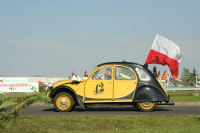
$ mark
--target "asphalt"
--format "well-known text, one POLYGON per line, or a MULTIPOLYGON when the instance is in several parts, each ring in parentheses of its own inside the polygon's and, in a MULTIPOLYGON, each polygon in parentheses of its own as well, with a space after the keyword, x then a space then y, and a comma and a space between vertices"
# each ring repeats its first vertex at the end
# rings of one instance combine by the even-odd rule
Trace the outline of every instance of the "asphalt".
MULTIPOLYGON (((200 106, 200 102, 175 102, 175 106, 200 106)), ((12 105, 18 103, 16 102, 6 102, 1 105, 12 105)), ((42 102, 36 102, 30 105, 48 105, 42 102)), ((50 105, 51 105, 51 104, 50 103, 50 105)))

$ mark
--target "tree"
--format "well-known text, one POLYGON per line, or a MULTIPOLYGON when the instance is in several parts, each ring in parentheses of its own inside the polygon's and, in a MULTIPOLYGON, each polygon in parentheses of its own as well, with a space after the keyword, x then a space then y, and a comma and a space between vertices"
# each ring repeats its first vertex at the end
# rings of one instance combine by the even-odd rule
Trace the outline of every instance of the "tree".
POLYGON ((190 78, 190 74, 189 69, 185 68, 183 68, 183 71, 181 75, 182 84, 185 86, 189 86, 190 78))
POLYGON ((192 71, 193 76, 196 76, 197 71, 196 70, 194 66, 193 68, 193 73, 192 71))
POLYGON ((196 85, 196 78, 197 72, 194 66, 193 69, 191 79, 193 85, 196 85))
POLYGON ((182 84, 185 86, 195 86, 196 84, 196 78, 197 72, 195 68, 196 67, 193 67, 193 71, 191 72, 190 73, 189 69, 185 68, 183 68, 183 71, 181 75, 182 84))
POLYGON ((124 58, 122 62, 126 62, 126 60, 124 58))
POLYGON ((157 69, 155 65, 153 68, 153 75, 157 78, 158 77, 157 73, 157 69))

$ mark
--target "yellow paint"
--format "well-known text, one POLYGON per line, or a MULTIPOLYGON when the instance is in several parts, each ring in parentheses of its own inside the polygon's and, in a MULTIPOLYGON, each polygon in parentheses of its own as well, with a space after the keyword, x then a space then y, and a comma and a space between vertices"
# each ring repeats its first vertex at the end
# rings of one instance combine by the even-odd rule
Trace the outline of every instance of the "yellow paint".
POLYGON ((131 99, 123 99, 115 101, 107 100, 106 99, 102 101, 102 99, 100 100, 101 99, 97 99, 95 100, 83 101, 85 103, 99 103, 106 102, 104 103, 109 102, 113 103, 116 102, 133 102, 129 100, 131 99))
POLYGON ((108 80, 88 80, 86 84, 85 85, 85 97, 95 99, 109 99, 111 100, 113 96, 112 97, 113 91, 113 82, 108 80))
MULTIPOLYGON (((115 80, 114 85, 114 99, 115 99, 126 96, 127 95, 134 91, 135 91, 137 83, 135 82, 137 81, 129 80, 131 81, 127 80, 115 80)), ((131 98, 132 100, 132 97, 131 98)))

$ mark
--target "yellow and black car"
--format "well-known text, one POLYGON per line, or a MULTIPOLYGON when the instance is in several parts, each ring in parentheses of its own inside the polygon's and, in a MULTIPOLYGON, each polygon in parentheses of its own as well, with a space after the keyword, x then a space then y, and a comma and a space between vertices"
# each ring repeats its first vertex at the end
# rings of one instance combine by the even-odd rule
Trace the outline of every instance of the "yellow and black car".
POLYGON ((48 85, 47 94, 52 100, 55 107, 57 111, 71 111, 74 107, 79 106, 83 108, 88 106, 92 106, 97 105, 97 106, 106 105, 110 107, 112 105, 131 105, 136 106, 142 111, 151 111, 155 109, 156 105, 174 105, 174 102, 170 98, 170 97, 163 87, 148 68, 142 65, 136 63, 128 62, 106 62, 108 63, 99 64, 88 77, 87 79, 82 79, 79 81, 75 81, 71 79, 63 80, 48 85))

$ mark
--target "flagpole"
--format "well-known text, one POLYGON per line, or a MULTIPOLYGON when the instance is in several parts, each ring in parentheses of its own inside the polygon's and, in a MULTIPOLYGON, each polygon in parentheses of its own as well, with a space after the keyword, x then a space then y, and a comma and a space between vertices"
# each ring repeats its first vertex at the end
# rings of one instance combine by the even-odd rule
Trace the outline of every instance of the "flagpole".
POLYGON ((153 47, 157 39, 158 35, 158 33, 155 38, 152 46, 151 49, 153 49, 153 47))

